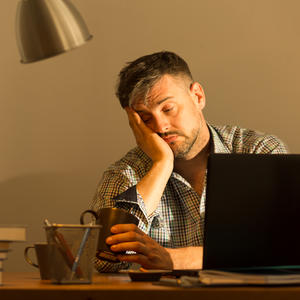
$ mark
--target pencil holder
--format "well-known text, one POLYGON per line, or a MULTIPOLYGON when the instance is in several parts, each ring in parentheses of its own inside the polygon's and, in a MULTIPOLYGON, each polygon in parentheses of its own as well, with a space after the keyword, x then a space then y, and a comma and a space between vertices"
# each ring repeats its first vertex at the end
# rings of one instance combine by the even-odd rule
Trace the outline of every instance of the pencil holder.
POLYGON ((101 225, 82 225, 60 224, 53 224, 50 226, 44 226, 48 242, 51 246, 49 256, 50 264, 50 278, 52 283, 65 284, 79 284, 77 283, 87 284, 92 282, 93 266, 93 260, 96 250, 99 232, 101 225))

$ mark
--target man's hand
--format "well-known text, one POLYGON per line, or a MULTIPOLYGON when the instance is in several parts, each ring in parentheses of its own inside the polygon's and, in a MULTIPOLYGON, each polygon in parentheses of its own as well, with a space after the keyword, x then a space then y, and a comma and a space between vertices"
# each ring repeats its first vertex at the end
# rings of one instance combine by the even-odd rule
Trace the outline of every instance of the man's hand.
POLYGON ((174 158, 173 152, 167 143, 156 133, 148 127, 145 124, 137 112, 135 112, 131 107, 126 107, 125 109, 127 113, 129 121, 130 126, 134 134, 137 144, 151 159, 153 163, 163 161, 167 161, 173 164, 174 158))
POLYGON ((112 227, 110 231, 114 234, 106 239, 107 244, 111 245, 111 250, 115 252, 133 251, 137 254, 117 255, 120 261, 134 262, 140 264, 143 268, 148 269, 154 269, 173 270, 173 263, 170 255, 165 249, 143 232, 134 224, 119 224, 112 227))
POLYGON ((158 205, 166 185, 173 170, 174 162, 174 156, 172 151, 168 144, 156 133, 148 127, 145 124, 138 114, 131 107, 126 107, 125 109, 128 115, 129 122, 135 137, 137 144, 143 151, 152 160, 153 164, 151 168, 148 172, 139 182, 136 187, 139 194, 141 195, 146 207, 146 210, 149 215, 155 211, 158 205))

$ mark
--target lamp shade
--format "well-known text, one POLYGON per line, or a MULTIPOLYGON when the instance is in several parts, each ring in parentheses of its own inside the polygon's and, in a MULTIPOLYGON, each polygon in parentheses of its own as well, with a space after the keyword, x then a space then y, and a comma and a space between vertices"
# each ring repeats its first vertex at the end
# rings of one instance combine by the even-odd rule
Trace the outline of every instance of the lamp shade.
POLYGON ((21 63, 28 63, 44 59, 67 51, 73 49, 82 45, 92 38, 84 21, 80 14, 73 4, 68 0, 20 0, 17 7, 16 24, 16 35, 17 43, 21 58, 21 63))

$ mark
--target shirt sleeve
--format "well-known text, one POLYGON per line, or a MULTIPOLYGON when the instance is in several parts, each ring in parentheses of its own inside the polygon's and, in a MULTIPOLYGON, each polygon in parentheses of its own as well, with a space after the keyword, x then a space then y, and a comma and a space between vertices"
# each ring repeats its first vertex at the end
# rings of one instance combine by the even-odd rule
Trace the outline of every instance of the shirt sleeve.
POLYGON ((113 263, 98 259, 97 257, 94 257, 94 266, 96 270, 100 273, 115 273, 122 269, 128 269, 131 265, 130 263, 124 262, 117 263, 113 263))

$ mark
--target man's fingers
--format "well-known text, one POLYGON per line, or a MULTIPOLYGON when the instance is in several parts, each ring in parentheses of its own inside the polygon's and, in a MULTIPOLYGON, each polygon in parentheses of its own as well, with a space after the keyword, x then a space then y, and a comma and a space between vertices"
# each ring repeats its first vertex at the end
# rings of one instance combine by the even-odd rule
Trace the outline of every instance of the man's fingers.
POLYGON ((132 262, 137 263, 141 265, 147 265, 148 263, 148 259, 145 255, 139 254, 130 254, 126 255, 117 255, 118 259, 121 261, 132 262))
POLYGON ((115 225, 111 228, 111 232, 114 233, 106 239, 106 243, 110 245, 112 245, 129 242, 139 242, 144 244, 144 240, 146 236, 144 232, 138 228, 135 224, 117 224, 119 225, 115 225))
POLYGON ((171 270, 173 269, 173 265, 168 265, 153 263, 153 262, 149 257, 142 254, 140 254, 136 253, 138 254, 127 254, 125 255, 121 254, 117 255, 118 259, 121 261, 132 262, 140 264, 142 267, 143 265, 143 269, 158 269, 171 270))
POLYGON ((131 108, 127 107, 125 109, 127 114, 130 127, 134 130, 134 132, 138 129, 137 122, 136 118, 133 113, 134 112, 131 108))
POLYGON ((130 107, 126 107, 125 109, 127 113, 129 121, 130 126, 133 130, 134 132, 143 134, 148 133, 152 133, 152 132, 145 124, 137 112, 135 111, 130 107))
POLYGON ((143 231, 138 228, 137 225, 133 224, 118 224, 111 227, 111 231, 113 234, 117 234, 126 232, 133 231, 138 233, 142 235, 144 235, 143 231))
POLYGON ((133 251, 147 256, 149 253, 149 249, 141 242, 137 242, 126 242, 117 244, 110 247, 112 251, 116 252, 133 251))
POLYGON ((128 232, 126 233, 116 234, 111 236, 106 239, 106 243, 110 245, 122 243, 127 242, 135 242, 135 241, 143 243, 143 236, 135 232, 128 232))

